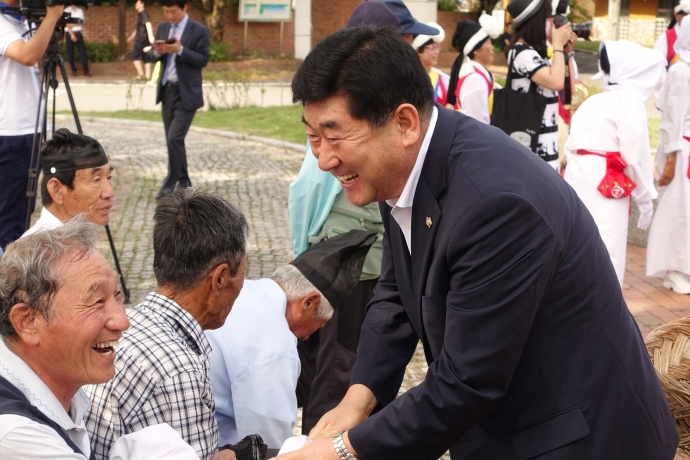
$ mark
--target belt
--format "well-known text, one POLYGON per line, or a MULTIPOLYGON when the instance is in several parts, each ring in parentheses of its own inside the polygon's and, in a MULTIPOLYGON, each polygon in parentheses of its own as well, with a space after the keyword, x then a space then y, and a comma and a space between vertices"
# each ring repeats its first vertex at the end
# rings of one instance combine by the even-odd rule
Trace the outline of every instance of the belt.
POLYGON ((168 81, 164 86, 167 88, 173 88, 178 87, 178 82, 168 81))
POLYGON ((616 199, 630 196, 636 185, 628 176, 623 173, 624 168, 628 166, 626 162, 621 158, 620 152, 606 152, 605 154, 586 150, 578 150, 577 155, 594 155, 606 158, 607 162, 606 173, 604 177, 597 188, 606 198, 611 198, 616 199))

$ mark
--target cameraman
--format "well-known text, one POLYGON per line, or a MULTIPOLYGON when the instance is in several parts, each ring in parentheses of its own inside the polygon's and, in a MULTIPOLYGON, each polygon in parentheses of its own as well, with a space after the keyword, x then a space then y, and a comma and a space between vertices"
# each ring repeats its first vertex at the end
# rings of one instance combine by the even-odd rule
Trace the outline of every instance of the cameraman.
MULTIPOLYGON (((0 83, 0 249, 24 233, 28 199, 26 195, 33 137, 39 103, 40 87, 37 64, 41 59, 48 45, 57 23, 63 14, 63 4, 50 7, 46 7, 47 13, 41 24, 31 37, 27 22, 17 15, 7 14, 0 14, 0 83)), ((18 0, 5 0, 0 6, 19 7, 18 0)))

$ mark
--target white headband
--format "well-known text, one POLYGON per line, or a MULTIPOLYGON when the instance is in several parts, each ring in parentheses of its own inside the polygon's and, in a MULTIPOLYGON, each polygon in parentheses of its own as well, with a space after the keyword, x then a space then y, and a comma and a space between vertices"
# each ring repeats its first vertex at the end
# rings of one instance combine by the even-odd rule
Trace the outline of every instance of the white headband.
POLYGON ((677 14, 683 13, 687 14, 690 13, 690 0, 681 0, 679 4, 674 8, 674 12, 677 14))
POLYGON ((482 28, 470 38, 463 49, 463 55, 468 56, 477 45, 480 42, 489 37, 493 39, 497 38, 500 34, 501 30, 501 26, 495 18, 483 12, 478 21, 481 27, 482 28))
POLYGON ((514 18, 514 24, 518 24, 522 23, 525 19, 529 17, 534 10, 540 5, 543 0, 533 0, 518 16, 514 18))
POLYGON ((425 24, 440 31, 437 35, 432 36, 421 34, 417 35, 412 43, 412 47, 416 50, 425 44, 430 40, 432 40, 436 43, 440 43, 444 41, 445 37, 445 31, 441 26, 433 22, 429 22, 425 24))

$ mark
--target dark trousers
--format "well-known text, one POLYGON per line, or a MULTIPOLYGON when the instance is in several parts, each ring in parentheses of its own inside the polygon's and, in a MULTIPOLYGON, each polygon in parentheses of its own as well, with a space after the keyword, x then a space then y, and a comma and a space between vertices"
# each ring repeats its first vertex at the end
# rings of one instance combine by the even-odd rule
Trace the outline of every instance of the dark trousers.
POLYGON ((361 328, 365 315, 365 308, 373 296, 373 291, 378 279, 360 281, 347 298, 347 304, 335 306, 336 310, 333 316, 325 326, 310 336, 307 341, 300 341, 297 346, 303 368, 297 386, 298 403, 303 409, 302 433, 307 435, 325 413, 335 407, 344 397, 350 385, 351 374, 356 360, 356 354, 361 328))
POLYGON ((76 67, 74 59, 74 45, 76 44, 78 47, 80 55, 82 67, 84 74, 89 74, 88 58, 83 38, 81 31, 75 32, 74 33, 77 38, 77 42, 73 42, 69 33, 66 33, 66 39, 65 37, 66 44, 69 63, 71 68, 72 72, 76 72, 76 67))
POLYGON ((0 136, 0 247, 3 248, 23 234, 26 230, 25 224, 27 209, 29 201, 26 195, 28 180, 28 170, 30 165, 33 134, 16 136, 0 136))
POLYGON ((168 153, 168 174, 161 188, 171 190, 177 184, 182 187, 186 187, 191 186, 191 181, 188 174, 185 144, 185 138, 193 120, 196 110, 189 111, 184 109, 178 86, 169 83, 163 87, 162 108, 162 114, 165 130, 168 153))

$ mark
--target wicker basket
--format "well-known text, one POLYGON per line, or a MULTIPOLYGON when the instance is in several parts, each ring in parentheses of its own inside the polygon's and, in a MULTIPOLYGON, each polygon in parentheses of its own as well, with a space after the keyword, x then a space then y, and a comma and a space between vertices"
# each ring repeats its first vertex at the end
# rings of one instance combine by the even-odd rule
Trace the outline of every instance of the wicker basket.
POLYGON ((645 344, 670 407, 680 438, 678 453, 684 457, 690 459, 690 317, 672 321, 657 328, 650 333, 645 340, 645 344))

